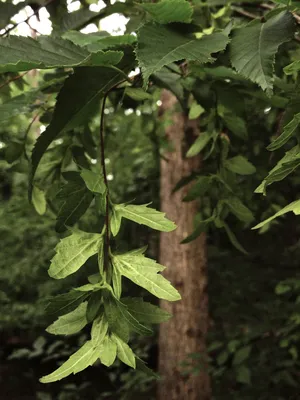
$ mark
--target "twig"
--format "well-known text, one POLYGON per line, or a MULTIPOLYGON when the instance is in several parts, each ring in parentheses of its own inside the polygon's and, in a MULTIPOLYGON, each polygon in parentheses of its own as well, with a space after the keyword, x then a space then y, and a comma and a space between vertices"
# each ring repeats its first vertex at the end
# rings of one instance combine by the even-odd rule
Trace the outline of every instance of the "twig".
MULTIPOLYGON (((261 3, 260 5, 261 7, 269 10, 273 10, 275 7, 275 5, 265 4, 267 3, 261 3)), ((294 13, 292 13, 297 22, 300 23, 300 16, 298 14, 294 13)))
POLYGON ((232 6, 232 9, 239 14, 251 19, 255 19, 260 17, 259 16, 242 9, 237 7, 232 6))
POLYGON ((0 90, 4 87, 12 82, 17 80, 20 79, 26 75, 29 71, 27 71, 22 74, 12 78, 8 80, 1 85, 0 86, 0 90))

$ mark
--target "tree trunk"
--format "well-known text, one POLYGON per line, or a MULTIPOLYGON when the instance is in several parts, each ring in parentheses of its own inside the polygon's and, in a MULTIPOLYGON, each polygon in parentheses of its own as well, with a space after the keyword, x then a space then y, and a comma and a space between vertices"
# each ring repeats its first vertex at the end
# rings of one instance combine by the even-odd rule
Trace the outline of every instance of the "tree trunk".
POLYGON ((159 336, 159 371, 162 377, 158 390, 158 400, 206 400, 211 399, 210 382, 205 363, 197 376, 189 375, 183 377, 181 363, 188 360, 193 361, 187 356, 192 353, 201 353, 206 359, 206 336, 208 324, 207 272, 206 265, 206 238, 204 234, 190 243, 181 245, 180 242, 193 231, 194 219, 198 209, 197 202, 181 202, 189 188, 189 184, 172 195, 172 190, 181 178, 190 175, 192 171, 199 170, 201 163, 201 157, 185 158, 185 152, 190 144, 184 144, 189 140, 194 140, 198 133, 196 122, 188 121, 182 112, 174 110, 178 104, 176 99, 170 92, 164 91, 162 95, 162 112, 170 112, 172 122, 165 130, 166 136, 173 150, 165 154, 161 162, 161 186, 160 190, 161 202, 161 209, 169 218, 177 223, 177 229, 170 233, 162 233, 160 240, 160 262, 167 267, 164 275, 180 292, 183 300, 176 302, 170 302, 162 301, 160 305, 174 316, 168 322, 161 324, 159 336))

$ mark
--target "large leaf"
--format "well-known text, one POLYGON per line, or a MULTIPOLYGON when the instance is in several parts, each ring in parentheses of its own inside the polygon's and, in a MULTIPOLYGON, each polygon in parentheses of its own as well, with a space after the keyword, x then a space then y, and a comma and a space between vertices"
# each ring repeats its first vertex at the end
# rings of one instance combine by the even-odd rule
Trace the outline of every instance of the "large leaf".
POLYGON ((191 22, 191 18, 193 13, 193 9, 189 2, 184 0, 163 0, 157 3, 148 3, 140 4, 140 8, 141 7, 148 12, 155 21, 162 24, 166 24, 172 22, 181 22, 186 23, 191 22))
POLYGON ((56 279, 61 279, 75 272, 93 255, 97 253, 101 241, 103 240, 102 235, 98 234, 88 233, 78 230, 74 230, 71 235, 61 240, 59 244, 55 247, 56 254, 51 261, 51 264, 49 270, 49 275, 56 279))
POLYGON ((148 324, 158 324, 166 321, 171 318, 171 314, 164 310, 148 302, 144 302, 142 298, 135 298, 127 297, 122 299, 122 303, 127 306, 130 313, 140 322, 148 324))
POLYGON ((133 368, 135 368, 136 367, 135 356, 132 350, 131 349, 121 338, 114 334, 112 334, 112 339, 116 345, 117 347, 117 357, 124 363, 133 368))
POLYGON ((61 189, 57 194, 56 199, 62 203, 58 212, 57 219, 56 228, 57 232, 61 232, 65 231, 68 227, 73 226, 87 210, 93 198, 92 194, 87 188, 84 182, 78 173, 70 174, 73 177, 61 189))
POLYGON ((47 148, 58 135, 81 125, 88 120, 91 114, 96 108, 101 98, 113 87, 124 79, 123 74, 114 69, 103 67, 97 67, 93 68, 83 68, 77 69, 73 75, 67 79, 58 96, 53 116, 50 124, 45 131, 39 137, 32 152, 32 180, 34 176, 39 163, 47 148))
POLYGON ((203 63, 210 62, 215 59, 210 54, 224 50, 229 41, 228 37, 220 33, 216 33, 206 36, 204 36, 200 39, 196 39, 192 36, 184 35, 168 26, 148 23, 141 28, 138 33, 138 44, 136 52, 137 57, 144 79, 144 85, 147 86, 150 75, 158 71, 164 66, 176 61, 183 60, 194 60, 203 63))
POLYGON ((298 200, 291 203, 287 206, 282 209, 272 216, 253 227, 252 229, 258 229, 269 223, 276 218, 277 218, 289 212, 293 212, 296 215, 300 215, 300 200, 298 200))
POLYGON ((48 375, 41 378, 39 382, 46 383, 54 382, 64 378, 71 374, 75 374, 83 370, 89 366, 95 363, 98 357, 98 352, 96 351, 92 341, 87 341, 77 352, 70 356, 68 360, 52 373, 48 375))
POLYGON ((60 317, 52 324, 46 329, 47 332, 56 335, 68 335, 76 333, 80 331, 87 323, 86 314, 87 306, 87 302, 84 302, 78 306, 75 310, 67 314, 60 317))
POLYGON ((299 113, 295 115, 294 115, 293 119, 285 126, 283 131, 281 135, 272 142, 267 148, 268 150, 273 151, 278 149, 281 147, 294 135, 298 128, 300 123, 300 113, 299 113))
POLYGON ((152 208, 150 208, 146 205, 126 205, 120 204, 114 206, 117 213, 122 217, 126 218, 135 222, 141 224, 148 226, 152 228, 160 231, 169 232, 176 229, 176 225, 165 217, 165 213, 160 212, 152 208))
POLYGON ((295 21, 291 13, 284 11, 267 20, 266 22, 254 21, 249 24, 245 27, 235 30, 233 36, 230 47, 231 51, 231 60, 232 64, 238 73, 258 84, 263 90, 267 90, 270 94, 272 92, 274 76, 274 68, 275 56, 280 45, 292 39, 295 31, 295 21))
POLYGON ((35 68, 44 69, 62 67, 113 65, 119 63, 124 53, 114 51, 90 53, 85 49, 76 45, 68 40, 65 40, 58 37, 45 36, 41 36, 36 40, 26 37, 11 36, 7 38, 0 38, 0 72, 13 72, 30 70, 35 68))
POLYGON ((141 254, 135 254, 130 252, 119 255, 113 257, 113 263, 115 268, 118 268, 121 274, 159 298, 171 301, 180 300, 181 297, 177 290, 160 274, 157 274, 165 268, 153 260, 148 258, 147 258, 141 254))

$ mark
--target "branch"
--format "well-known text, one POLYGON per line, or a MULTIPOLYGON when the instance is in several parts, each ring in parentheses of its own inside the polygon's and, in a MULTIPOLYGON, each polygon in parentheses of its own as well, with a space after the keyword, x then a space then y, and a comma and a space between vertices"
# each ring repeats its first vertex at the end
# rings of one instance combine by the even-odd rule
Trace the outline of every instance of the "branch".
MULTIPOLYGON (((269 10, 273 10, 275 7, 275 5, 265 4, 266 3, 261 3, 260 5, 261 7, 269 10)), ((298 24, 299 23, 300 25, 300 16, 298 14, 294 13, 292 13, 298 24)))
POLYGON ((8 80, 1 85, 0 86, 0 90, 4 87, 12 82, 22 78, 22 77, 26 75, 29 71, 27 71, 22 74, 12 78, 8 80))

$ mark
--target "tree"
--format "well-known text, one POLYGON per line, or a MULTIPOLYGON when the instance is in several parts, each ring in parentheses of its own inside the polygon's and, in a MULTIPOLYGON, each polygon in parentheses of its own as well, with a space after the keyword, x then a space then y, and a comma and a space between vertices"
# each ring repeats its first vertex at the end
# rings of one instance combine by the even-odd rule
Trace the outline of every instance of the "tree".
MULTIPOLYGON (((98 359, 109 367, 117 357, 132 368, 148 369, 128 345, 130 332, 146 335, 152 333, 147 323, 164 321, 168 314, 143 299, 122 298, 122 275, 161 299, 171 301, 180 300, 180 294, 160 273, 164 268, 145 255, 145 248, 120 254, 116 252, 114 237, 118 234, 122 220, 127 219, 163 232, 174 232, 175 224, 147 205, 115 204, 110 194, 105 161, 105 108, 108 103, 116 110, 127 98, 150 105, 161 87, 176 95, 181 112, 170 116, 172 129, 164 128, 174 142, 175 152, 168 152, 170 163, 162 160, 162 209, 172 216, 185 222, 175 233, 162 233, 161 258, 166 263, 183 258, 185 272, 188 258, 192 266, 190 275, 173 282, 173 273, 165 273, 178 288, 183 285, 184 300, 172 307, 176 314, 170 326, 175 330, 184 316, 182 306, 189 303, 186 292, 204 308, 199 321, 194 308, 189 316, 196 329, 171 358, 162 357, 169 344, 163 342, 161 369, 167 371, 166 388, 174 364, 189 352, 202 351, 205 365, 205 335, 207 328, 205 253, 204 232, 222 228, 238 251, 246 252, 231 227, 232 216, 236 217, 243 229, 249 229, 254 219, 255 205, 261 202, 248 191, 249 180, 264 180, 255 192, 265 194, 270 185, 285 178, 298 167, 299 149, 296 143, 299 120, 297 78, 298 70, 296 24, 298 2, 277 1, 271 4, 246 3, 242 8, 216 1, 190 3, 183 0, 164 0, 157 3, 123 3, 109 4, 99 12, 93 14, 83 2, 80 10, 67 15, 54 1, 46 5, 53 19, 54 31, 52 36, 39 36, 36 40, 9 35, 17 27, 13 25, 4 29, 0 43, 0 69, 3 79, 0 112, 3 116, 2 123, 34 108, 48 127, 37 139, 30 135, 30 125, 25 135, 20 132, 14 137, 2 127, 5 157, 8 163, 27 172, 29 176, 29 197, 38 212, 43 214, 47 205, 56 216, 56 230, 60 233, 71 233, 58 244, 48 272, 53 279, 62 279, 78 271, 90 257, 98 254, 99 271, 89 277, 85 285, 51 300, 47 309, 59 308, 62 314, 48 329, 52 334, 74 333, 91 322, 91 338, 55 372, 43 378, 43 382, 55 381, 86 368, 98 359), (129 17, 126 34, 118 36, 86 34, 77 31, 92 21, 97 21, 117 11, 129 17), (102 219, 102 231, 83 231, 73 227, 94 203, 102 219), (54 71, 40 75, 46 79, 36 89, 23 89, 22 84, 27 81, 22 72, 37 69, 54 71), (272 125, 267 137, 257 139, 250 130, 252 114, 272 125), (275 151, 275 158, 284 149, 288 150, 270 172, 266 152, 259 157, 254 156, 270 141, 268 151, 275 151), (201 251, 201 274, 198 294, 186 283, 195 281, 195 259, 201 251), (167 248, 173 236, 176 241, 183 239, 183 232, 187 236, 176 258, 167 248), (101 102, 99 131, 91 131, 91 121, 98 117, 101 102), (10 96, 11 81, 20 84, 20 94, 10 96), (195 199, 201 199, 201 206, 195 217, 194 231, 190 232, 193 218, 197 209, 195 199), (173 189, 174 209, 165 204, 173 189), (186 193, 184 206, 180 205, 181 197, 179 189, 186 193), (142 71, 134 76, 129 75, 137 66, 142 71), (187 120, 192 120, 189 130, 182 129, 187 120), (245 18, 254 20, 245 25, 245 18), (200 152, 203 164, 200 169, 200 152)), ((202 381, 190 377, 180 386, 177 398, 189 396, 209 398, 208 373, 202 372, 202 381)), ((294 201, 255 227, 267 229, 274 219, 288 212, 299 214, 299 201, 294 201)), ((3 28, 22 6, 2 2, 3 28)), ((167 118, 170 110, 163 104, 167 118)))

